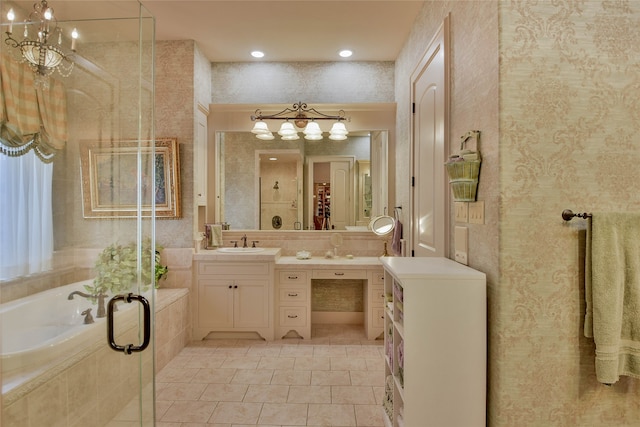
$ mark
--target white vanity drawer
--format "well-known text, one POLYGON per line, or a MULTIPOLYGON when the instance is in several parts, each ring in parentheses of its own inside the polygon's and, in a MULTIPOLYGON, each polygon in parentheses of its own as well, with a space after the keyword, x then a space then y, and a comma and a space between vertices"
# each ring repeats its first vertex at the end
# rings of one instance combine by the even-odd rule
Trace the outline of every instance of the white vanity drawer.
POLYGON ((244 262, 240 263, 224 262, 200 262, 198 266, 198 273, 201 275, 226 275, 233 274, 234 276, 241 275, 254 275, 269 276, 269 263, 256 263, 244 262))
POLYGON ((336 269, 328 269, 326 270, 313 270, 313 278, 316 279, 367 279, 366 270, 336 269))
POLYGON ((280 307, 279 312, 279 322, 280 326, 293 327, 303 327, 307 325, 307 307, 280 307))
POLYGON ((281 304, 292 303, 306 303, 307 299, 307 291, 306 287, 289 287, 285 288, 279 287, 279 300, 281 304))
POLYGON ((280 271, 279 276, 279 281, 280 285, 307 285, 307 272, 303 271, 280 271))
POLYGON ((385 298, 384 291, 383 287, 379 286, 374 286, 370 288, 371 305, 377 307, 383 307, 385 302, 385 298))
POLYGON ((373 308, 372 311, 372 327, 377 328, 383 328, 384 326, 384 309, 385 308, 382 307, 378 308, 373 308))
POLYGON ((372 273, 372 285, 384 285, 384 272, 385 271, 381 270, 372 273))

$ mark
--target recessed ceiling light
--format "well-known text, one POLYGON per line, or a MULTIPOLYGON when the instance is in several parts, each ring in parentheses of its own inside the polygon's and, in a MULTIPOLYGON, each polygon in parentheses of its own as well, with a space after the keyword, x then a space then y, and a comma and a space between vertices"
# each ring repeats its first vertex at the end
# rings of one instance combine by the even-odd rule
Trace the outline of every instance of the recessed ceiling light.
POLYGON ((352 56, 353 52, 351 50, 345 49, 346 50, 341 50, 339 53, 340 56, 344 58, 348 58, 348 57, 352 56))
POLYGON ((255 50, 257 51, 251 51, 251 55, 256 58, 260 58, 264 57, 264 52, 255 50))

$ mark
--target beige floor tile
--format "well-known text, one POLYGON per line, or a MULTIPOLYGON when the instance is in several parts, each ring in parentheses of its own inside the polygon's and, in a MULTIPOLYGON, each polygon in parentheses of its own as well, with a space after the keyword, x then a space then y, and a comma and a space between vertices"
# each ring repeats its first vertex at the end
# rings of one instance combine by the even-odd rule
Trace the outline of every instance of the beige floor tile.
POLYGON ((200 400, 207 401, 213 401, 242 402, 248 389, 248 385, 244 384, 208 384, 206 388, 201 395, 200 400))
POLYGON ((331 386, 290 386, 287 403, 331 403, 331 386))
POLYGON ((193 383, 212 383, 223 384, 230 383, 237 371, 236 369, 214 368, 205 368, 200 370, 192 380, 193 383))
POLYGON ((281 357, 263 356, 260 361, 257 368, 260 369, 293 369, 296 358, 292 357, 281 357))
POLYGON ((351 379, 350 381, 349 371, 312 371, 311 380, 311 385, 351 385, 351 379))
POLYGON ((165 412, 166 412, 173 402, 174 401, 165 401, 156 399, 155 406, 157 419, 161 419, 165 412))
POLYGON ((367 364, 365 358, 355 357, 330 357, 330 362, 331 370, 345 371, 346 370, 367 370, 367 364))
POLYGON ((318 345, 314 347, 314 357, 347 357, 346 349, 345 345, 318 345))
POLYGON ((271 383, 271 378, 272 380, 274 369, 263 369, 259 370, 255 369, 238 369, 235 374, 230 383, 239 384, 267 384, 271 383))
POLYGON ((293 370, 275 370, 273 377, 270 384, 291 385, 311 385, 311 371, 293 370))
POLYGON ((342 426, 347 427, 356 425, 354 405, 324 404, 309 404, 309 407, 307 421, 307 426, 342 426))
POLYGON ((261 356, 232 356, 226 358, 221 367, 222 368, 248 369, 256 369, 261 358, 261 356))
POLYGON ((373 387, 373 390, 376 401, 376 404, 381 405, 383 402, 385 393, 385 389, 383 385, 382 387, 373 387))
POLYGON ((158 400, 172 401, 181 400, 198 400, 205 388, 207 384, 181 383, 173 383, 161 390, 157 395, 158 400))
POLYGON ((292 426, 303 426, 307 425, 307 418, 308 404, 282 403, 264 403, 259 419, 259 424, 270 424, 292 426))
POLYGON ((254 402, 277 403, 286 403, 289 392, 289 385, 265 385, 253 384, 248 386, 248 389, 243 400, 245 402, 254 402))
POLYGON ((366 363, 367 365, 367 369, 373 371, 384 371, 384 358, 382 357, 377 357, 375 358, 365 358, 366 363))
POLYGON ((259 403, 231 402, 219 402, 216 407, 209 421, 213 423, 249 424, 256 424, 261 411, 263 404, 259 403))
POLYGON ((311 356, 309 357, 296 357, 295 361, 294 370, 331 370, 330 357, 315 357, 311 356))
POLYGON ((283 346, 280 353, 280 357, 312 357, 314 351, 313 346, 307 345, 293 345, 289 346, 283 346))
POLYGON ((355 386, 365 385, 366 386, 384 386, 384 371, 362 371, 352 370, 350 372, 351 380, 351 384, 355 386))
POLYGON ((345 347, 348 357, 354 357, 371 358, 380 357, 380 353, 377 346, 355 345, 347 345, 345 347))
POLYGON ((187 368, 220 368, 227 357, 223 355, 197 355, 195 356, 191 356, 188 361, 183 364, 187 368))
POLYGON ((281 345, 266 345, 264 346, 253 346, 247 351, 247 356, 252 356, 273 357, 279 357, 281 352, 281 345))
POLYGON ((192 422, 206 423, 212 415, 217 403, 218 402, 188 401, 176 401, 170 406, 161 419, 162 422, 181 422, 185 423, 192 422))
MULTIPOLYGON (((192 342, 158 374, 156 386, 156 427, 282 427, 296 425, 308 426, 371 427, 382 427, 381 404, 384 397, 384 349, 382 341, 365 341, 362 325, 314 325, 311 339, 285 339, 268 342, 259 340, 233 339, 213 339, 192 342), (206 420, 207 411, 212 411, 206 420)), ((120 424, 108 427, 125 427, 120 424)))
POLYGON ((356 425, 360 427, 371 427, 380 426, 384 425, 383 416, 382 417, 383 410, 381 405, 355 405, 356 425))
POLYGON ((375 399, 372 387, 362 386, 351 386, 331 386, 331 396, 332 398, 331 403, 336 404, 375 404, 375 399))
POLYGON ((198 370, 197 368, 172 367, 166 366, 156 377, 156 381, 161 382, 188 382, 197 374, 198 370))

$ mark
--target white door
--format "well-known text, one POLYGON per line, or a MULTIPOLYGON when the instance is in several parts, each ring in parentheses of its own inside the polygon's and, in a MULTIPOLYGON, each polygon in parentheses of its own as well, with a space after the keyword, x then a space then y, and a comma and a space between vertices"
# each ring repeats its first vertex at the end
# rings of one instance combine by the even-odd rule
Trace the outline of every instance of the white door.
POLYGON ((332 228, 339 230, 345 230, 347 225, 352 225, 354 222, 352 218, 353 208, 353 180, 353 161, 337 161, 331 163, 330 169, 331 181, 331 202, 330 206, 331 210, 330 215, 332 228))
POLYGON ((448 95, 448 59, 447 55, 448 33, 448 18, 442 25, 430 44, 422 60, 411 77, 413 113, 412 120, 412 163, 414 182, 412 190, 412 256, 446 256, 448 252, 447 247, 448 213, 448 184, 444 165, 448 152, 447 138, 448 132, 448 95))

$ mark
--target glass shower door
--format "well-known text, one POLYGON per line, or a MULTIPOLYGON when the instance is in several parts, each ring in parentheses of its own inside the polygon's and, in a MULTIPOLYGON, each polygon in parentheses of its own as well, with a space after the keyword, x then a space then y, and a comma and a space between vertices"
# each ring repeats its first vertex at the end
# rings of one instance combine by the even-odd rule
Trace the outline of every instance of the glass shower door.
MULTIPOLYGON (((53 251, 40 271, 14 275, 0 271, 0 354, 2 426, 113 426, 130 425, 153 426, 155 422, 154 316, 156 256, 155 218, 159 184, 163 178, 154 131, 154 69, 155 23, 151 14, 137 1, 109 2, 83 2, 49 0, 49 5, 54 8, 64 44, 75 27, 79 35, 71 73, 65 77, 56 73, 49 76, 49 87, 32 88, 49 97, 60 83, 66 111, 56 132, 65 136, 65 145, 51 160, 50 199, 38 201, 52 206, 48 233, 52 235, 53 251), (115 351, 110 347, 108 327, 111 323, 113 342, 122 347, 115 351)), ((8 8, 13 9, 18 23, 33 10, 33 1, 0 1, 1 17, 4 35, 8 8)), ((0 54, 15 55, 8 44, 0 43, 0 54)), ((0 221, 7 210, 0 208, 0 221)))

